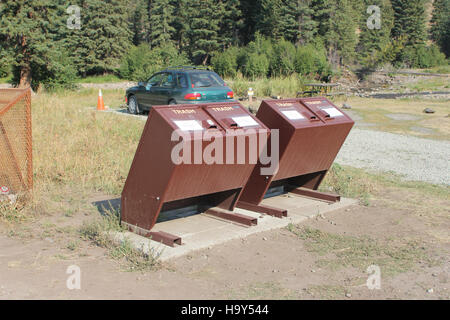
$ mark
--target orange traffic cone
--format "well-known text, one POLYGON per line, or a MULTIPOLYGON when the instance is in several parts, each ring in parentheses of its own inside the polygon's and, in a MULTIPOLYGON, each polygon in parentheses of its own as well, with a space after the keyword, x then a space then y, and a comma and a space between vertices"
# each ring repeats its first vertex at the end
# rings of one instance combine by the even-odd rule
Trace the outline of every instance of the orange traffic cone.
POLYGON ((105 106, 104 103, 101 89, 100 88, 99 92, 97 108, 97 110, 101 111, 105 110, 105 106))

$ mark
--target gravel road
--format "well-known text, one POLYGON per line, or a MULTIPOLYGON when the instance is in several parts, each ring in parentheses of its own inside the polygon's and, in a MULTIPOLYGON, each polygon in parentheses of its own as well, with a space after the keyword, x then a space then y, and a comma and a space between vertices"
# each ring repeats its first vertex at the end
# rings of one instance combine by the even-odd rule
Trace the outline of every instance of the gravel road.
POLYGON ((338 156, 336 162, 340 164, 377 171, 394 172, 403 176, 405 180, 423 181, 438 184, 450 185, 450 142, 426 139, 410 136, 377 131, 353 128, 338 156))

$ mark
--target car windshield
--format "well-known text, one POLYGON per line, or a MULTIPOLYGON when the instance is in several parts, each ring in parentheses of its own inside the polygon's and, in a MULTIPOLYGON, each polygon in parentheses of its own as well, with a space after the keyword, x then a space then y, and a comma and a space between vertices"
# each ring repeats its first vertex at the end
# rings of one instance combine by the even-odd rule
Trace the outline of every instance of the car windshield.
POLYGON ((192 82, 193 87, 211 87, 224 86, 224 81, 216 74, 212 72, 198 72, 190 74, 191 84, 192 82))

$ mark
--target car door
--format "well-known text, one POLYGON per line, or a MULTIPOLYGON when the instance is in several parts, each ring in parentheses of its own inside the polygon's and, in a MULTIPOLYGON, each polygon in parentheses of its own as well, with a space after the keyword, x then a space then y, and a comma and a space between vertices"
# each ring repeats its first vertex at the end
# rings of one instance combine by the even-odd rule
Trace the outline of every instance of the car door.
POLYGON ((173 92, 175 85, 174 77, 172 73, 170 72, 164 72, 161 80, 158 86, 153 87, 155 100, 157 105, 166 105, 171 98, 173 94, 173 92))
POLYGON ((155 90, 159 85, 164 75, 163 73, 158 73, 154 75, 147 81, 147 82, 145 87, 141 90, 143 90, 140 98, 138 97, 139 104, 146 109, 150 109, 152 105, 156 105, 157 103, 157 90, 155 90))

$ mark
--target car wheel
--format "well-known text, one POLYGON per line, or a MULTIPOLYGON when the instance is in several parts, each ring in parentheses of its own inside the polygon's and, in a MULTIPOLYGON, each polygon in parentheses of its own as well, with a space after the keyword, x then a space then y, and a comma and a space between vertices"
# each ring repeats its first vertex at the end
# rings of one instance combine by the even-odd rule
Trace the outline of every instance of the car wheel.
POLYGON ((170 100, 169 103, 169 105, 177 105, 177 102, 174 100, 170 100))
POLYGON ((129 97, 128 110, 130 114, 134 114, 136 115, 140 113, 140 112, 136 97, 135 96, 131 96, 129 97))

